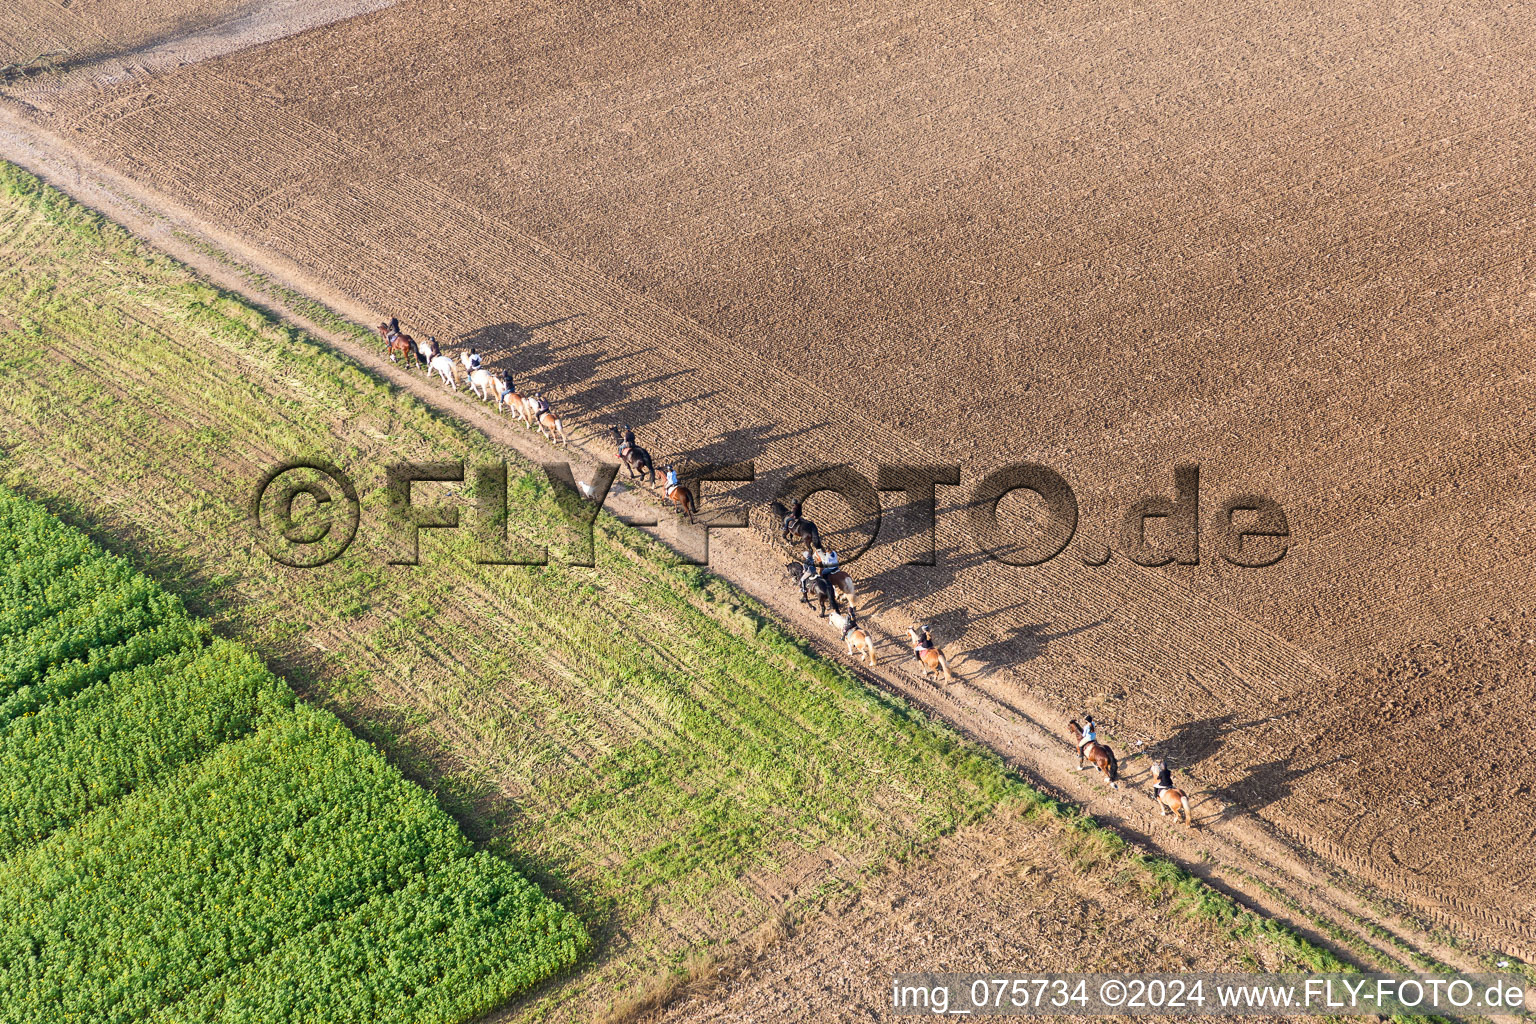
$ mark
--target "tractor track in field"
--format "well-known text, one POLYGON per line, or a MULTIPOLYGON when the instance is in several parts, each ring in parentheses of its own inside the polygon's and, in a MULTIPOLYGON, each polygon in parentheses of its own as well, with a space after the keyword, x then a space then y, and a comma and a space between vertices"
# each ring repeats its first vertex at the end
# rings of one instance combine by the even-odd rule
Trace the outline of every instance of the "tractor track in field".
MULTIPOLYGON (((1319 921, 1392 958, 1402 952, 1361 926, 1369 921, 1423 954, 1464 970, 1477 966, 1475 957, 1436 939, 1362 894, 1358 880, 1339 875, 1334 864, 1367 879, 1382 874, 1382 866, 1361 864, 1349 848, 1329 843, 1322 859, 1280 829, 1196 784, 1194 802, 1199 828, 1188 833, 1159 819, 1148 796, 1147 757, 1127 747, 1131 732, 1114 735, 1126 771, 1122 788, 1113 791, 1088 774, 1074 771, 1070 745, 1059 736, 1063 710, 985 671, 953 647, 961 682, 945 687, 915 677, 900 645, 898 612, 877 608, 870 621, 882 635, 880 668, 858 670, 870 683, 904 697, 1004 755, 1011 764, 1048 791, 1070 800, 1147 848, 1167 854, 1217 888, 1325 944, 1339 945, 1320 931, 1319 921)), ((242 264, 301 294, 316 294, 339 311, 368 322, 360 304, 320 288, 292 263, 208 227, 170 201, 69 151, 9 114, 0 132, 5 154, 122 223, 218 283, 275 308, 378 375, 535 460, 559 453, 477 402, 453 395, 414 372, 386 363, 372 350, 306 319, 275 293, 255 286, 240 270, 210 256, 200 242, 236 256, 242 264)), ((755 532, 748 535, 717 534, 712 541, 713 567, 800 630, 823 652, 846 661, 825 626, 800 607, 777 565, 780 550, 755 532)), ((589 469, 592 457, 607 457, 606 437, 588 426, 573 446, 589 469)), ((650 495, 631 491, 613 497, 609 505, 620 514, 637 515, 657 508, 650 495)), ((1462 920, 1472 907, 1452 905, 1446 923, 1462 920)), ((1249 712, 1260 715, 1269 698, 1249 701, 1249 712)), ((664 525, 661 538, 677 542, 664 525)))

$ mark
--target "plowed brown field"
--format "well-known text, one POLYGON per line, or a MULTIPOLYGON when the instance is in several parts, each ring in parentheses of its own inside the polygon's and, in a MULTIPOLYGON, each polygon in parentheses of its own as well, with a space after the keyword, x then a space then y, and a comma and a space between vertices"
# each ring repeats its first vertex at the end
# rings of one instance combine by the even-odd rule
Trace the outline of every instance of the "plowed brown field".
MULTIPOLYGON (((933 690, 931 703, 980 735, 1091 710, 1117 745, 1166 753, 1222 806, 1466 938, 1536 956, 1536 828, 1529 808, 1536 774, 1536 629, 1526 614, 1536 562, 1531 384, 1536 92, 1528 86, 1536 7, 1528 3, 1431 8, 1389 2, 1260 8, 1167 2, 1150 8, 769 5, 708 14, 692 6, 518 5, 419 0, 178 69, 21 83, 8 90, 34 124, 285 265, 339 306, 397 312, 413 332, 474 344, 545 389, 590 438, 607 423, 632 422, 655 453, 700 463, 756 458, 760 481, 740 496, 761 506, 793 468, 811 463, 959 462, 966 486, 941 490, 937 567, 909 566, 898 515, 855 568, 887 633, 923 616, 958 659, 963 695, 933 690), (1205 536, 1221 498, 1256 491, 1283 504, 1294 536, 1284 560, 1266 570, 1229 567, 1206 541, 1199 565, 1145 570, 1116 553, 1103 567, 1084 565, 1141 495, 1171 492, 1177 462, 1200 464, 1205 536), (1046 566, 1012 569, 978 557, 962 523, 970 486, 995 466, 1028 458, 1068 478, 1083 509, 1077 541, 1046 566)), ((58 5, 28 0, 0 16, 29 23, 32 40, 76 32, 58 5)), ((825 497, 812 510, 827 523, 858 524, 825 497)))

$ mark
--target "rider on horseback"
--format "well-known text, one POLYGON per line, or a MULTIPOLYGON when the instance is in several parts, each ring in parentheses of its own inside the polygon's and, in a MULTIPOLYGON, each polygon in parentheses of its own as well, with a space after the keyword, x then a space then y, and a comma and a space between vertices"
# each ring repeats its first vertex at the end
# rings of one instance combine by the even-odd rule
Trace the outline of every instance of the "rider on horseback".
POLYGON ((803 508, 803 500, 797 500, 790 511, 784 518, 784 532, 789 533, 794 532, 795 527, 799 525, 803 520, 802 510, 803 508))
POLYGON ((1153 793, 1154 799, 1158 799, 1163 791, 1174 788, 1170 771, 1165 762, 1157 762, 1158 773, 1154 782, 1153 793))
POLYGON ((914 659, 920 661, 924 652, 935 649, 935 644, 931 636, 930 628, 925 624, 919 624, 915 629, 917 640, 913 652, 914 659))
POLYGON ((395 337, 400 336, 400 325, 397 317, 391 316, 388 322, 387 329, 387 340, 392 342, 395 337))
POLYGON ((632 427, 626 424, 623 429, 621 441, 618 451, 619 456, 621 460, 632 450, 635 448, 635 437, 632 427))
POLYGON ((1079 743, 1080 751, 1085 751, 1093 744, 1097 742, 1096 723, 1091 715, 1085 715, 1085 722, 1079 743))
POLYGON ((679 487, 679 478, 677 472, 670 463, 666 467, 665 485, 668 493, 679 487))
POLYGON ((482 358, 475 347, 471 347, 468 354, 468 369, 472 372, 481 368, 482 362, 482 358))

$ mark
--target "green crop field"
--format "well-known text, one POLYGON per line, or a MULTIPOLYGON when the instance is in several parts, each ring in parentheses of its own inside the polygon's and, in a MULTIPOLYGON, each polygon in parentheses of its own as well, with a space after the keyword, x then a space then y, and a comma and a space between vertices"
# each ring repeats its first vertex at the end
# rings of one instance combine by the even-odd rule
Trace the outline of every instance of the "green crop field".
POLYGON ((303 704, 242 644, 219 638, 122 557, 107 555, 40 507, 0 488, 0 698, 5 709, 0 750, 0 1021, 455 1022, 485 1011, 577 959, 590 942, 581 924, 498 857, 477 852, 438 804, 329 713, 303 704))
MULTIPOLYGON (((597 522, 594 568, 563 566, 562 515, 545 479, 502 448, 429 412, 423 405, 239 299, 220 291, 19 170, 0 165, 0 314, 11 328, 0 338, 0 473, 8 483, 132 557, 227 635, 245 639, 312 701, 336 712, 438 795, 469 831, 581 914, 599 941, 592 969, 542 1000, 557 1004, 584 988, 610 994, 693 951, 748 933, 773 913, 773 878, 812 863, 818 869, 803 894, 847 883, 989 811, 1015 787, 997 759, 873 691, 774 626, 741 594, 605 515, 597 522), (390 566, 382 467, 400 459, 510 463, 510 530, 551 544, 549 567, 477 566, 468 531, 423 533, 420 567, 390 566), (278 566, 255 544, 245 516, 258 480, 278 461, 319 456, 355 477, 363 505, 358 541, 338 560, 312 571, 278 566)), ((48 798, 27 796, 11 833, 67 811, 48 798)), ((417 485, 420 503, 453 502, 443 485, 417 485)))
MULTIPOLYGON (((536 986, 508 1011, 524 1019, 587 1019, 644 1003, 644 991, 714 955, 728 957, 787 907, 815 907, 1002 808, 1051 809, 1039 821, 1161 902, 1219 923, 1221 942, 1266 944, 1291 960, 1319 962, 1312 947, 1030 790, 988 752, 806 648, 734 588, 603 513, 597 520, 590 569, 568 564, 573 544, 559 498, 534 467, 244 300, 220 290, 20 170, 0 162, 0 480, 161 581, 207 624, 192 621, 155 585, 97 557, 78 533, 43 540, 21 531, 3 585, 24 594, 29 570, 61 582, 0 612, 0 765, 6 771, 0 819, 0 919, 19 923, 0 962, 14 965, 0 988, 18 1020, 68 990, 82 1019, 316 1021, 323 1006, 338 1019, 435 1020, 490 1005, 573 956, 583 931, 551 915, 552 945, 509 939, 490 968, 477 959, 487 943, 518 931, 534 897, 520 876, 575 912, 592 941, 579 969, 536 986), (467 530, 422 531, 420 566, 392 565, 384 467, 404 460, 509 465, 507 531, 551 547, 549 566, 480 565, 485 542, 467 530), (257 484, 273 466, 299 457, 337 464, 355 479, 362 505, 357 540, 340 558, 314 570, 280 566, 255 541, 248 513, 257 484), (474 855, 429 803, 315 707, 332 713, 436 798, 480 850, 474 855), (110 968, 25 929, 36 927, 122 945, 110 968), (249 651, 283 674, 308 703, 293 707, 249 651), (290 817, 250 810, 271 786, 282 789, 290 817), (392 795, 392 817, 351 817, 356 804, 392 795), (92 760, 92 744, 111 744, 118 757, 92 760), (155 913, 124 922, 125 901, 155 913), (249 885, 233 885, 224 867, 249 871, 249 885), (275 884, 283 863, 303 885, 275 884)), ((417 503, 474 507, 464 485, 417 484, 417 503)), ((367 337, 317 306, 310 318, 367 337)))

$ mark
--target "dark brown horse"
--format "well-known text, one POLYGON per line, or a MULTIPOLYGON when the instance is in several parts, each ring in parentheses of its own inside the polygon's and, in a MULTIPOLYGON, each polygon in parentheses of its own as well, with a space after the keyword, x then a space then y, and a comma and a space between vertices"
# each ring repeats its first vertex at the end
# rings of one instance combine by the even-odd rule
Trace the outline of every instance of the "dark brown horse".
POLYGON ((635 443, 633 431, 626 425, 622 433, 616 426, 611 429, 618 449, 618 456, 629 472, 630 479, 645 479, 649 474, 649 482, 655 484, 655 470, 652 458, 649 452, 635 443))
POLYGON ((1118 788, 1118 764, 1114 754, 1107 746, 1096 741, 1085 745, 1082 741, 1083 731, 1079 722, 1073 718, 1068 724, 1078 751, 1080 771, 1092 766, 1098 768, 1112 788, 1118 788))
POLYGON ((829 605, 834 614, 841 612, 836 589, 829 580, 813 572, 806 572, 804 563, 788 562, 785 566, 792 580, 797 582, 801 591, 803 604, 811 605, 812 596, 816 599, 819 618, 827 615, 829 605))
POLYGON ((797 543, 803 545, 808 553, 821 546, 821 537, 817 525, 803 516, 803 501, 796 501, 792 509, 786 509, 779 501, 773 501, 770 506, 771 510, 781 523, 782 539, 788 543, 797 543))

